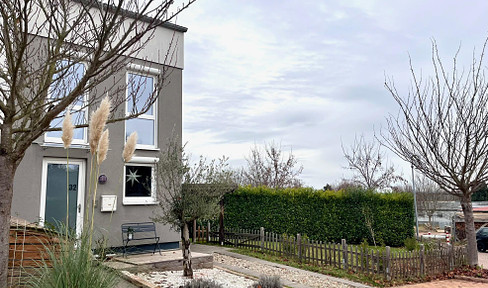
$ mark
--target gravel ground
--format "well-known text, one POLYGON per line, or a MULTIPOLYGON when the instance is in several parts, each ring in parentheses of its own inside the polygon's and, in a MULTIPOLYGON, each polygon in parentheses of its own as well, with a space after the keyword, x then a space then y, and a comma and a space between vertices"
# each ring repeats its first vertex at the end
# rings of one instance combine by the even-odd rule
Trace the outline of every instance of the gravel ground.
POLYGON ((295 283, 299 283, 311 287, 326 287, 349 288, 351 286, 333 281, 329 279, 326 279, 305 273, 297 269, 290 269, 268 265, 265 265, 258 263, 232 257, 225 255, 214 253, 214 262, 258 272, 263 275, 277 275, 281 278, 295 283))
MULTIPOLYGON (((239 268, 256 272, 261 275, 266 275, 270 276, 275 275, 280 276, 280 279, 287 280, 297 284, 297 287, 321 287, 348 288, 352 287, 344 283, 340 283, 323 277, 319 277, 298 269, 291 269, 272 265, 267 265, 216 253, 214 253, 214 263, 239 268)), ((249 288, 255 281, 244 277, 233 274, 217 268, 213 269, 208 269, 194 270, 194 278, 204 278, 213 280, 227 288, 249 288)), ((182 276, 182 271, 154 271, 147 273, 141 273, 136 275, 158 287, 178 288, 189 280, 182 276)))
MULTIPOLYGON (((223 271, 223 270, 215 268, 211 269, 206 269, 194 270, 194 278, 197 279, 203 278, 212 280, 220 284, 225 288, 246 288, 252 285, 255 281, 223 271)), ((152 271, 154 272, 136 274, 141 278, 159 287, 177 288, 184 285, 186 282, 191 281, 182 276, 184 272, 180 271, 167 271, 163 272, 159 271, 152 271)))

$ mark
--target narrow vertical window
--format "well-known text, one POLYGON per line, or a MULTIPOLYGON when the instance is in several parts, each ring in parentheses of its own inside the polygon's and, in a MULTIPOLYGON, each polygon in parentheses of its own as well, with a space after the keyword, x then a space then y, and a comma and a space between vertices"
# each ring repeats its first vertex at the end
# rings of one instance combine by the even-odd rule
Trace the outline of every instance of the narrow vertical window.
MULTIPOLYGON (((63 72, 55 75, 49 91, 49 100, 55 103, 68 95, 76 86, 85 73, 85 66, 81 63, 71 63, 65 60, 59 62, 58 70, 63 72), (63 67, 67 67, 64 70, 63 67)), ((69 107, 72 114, 73 124, 78 125, 87 124, 86 94, 83 94, 76 99, 69 107)), ((87 128, 78 128, 74 130, 73 144, 87 144, 87 128)), ((45 133, 45 142, 62 143, 61 137, 62 135, 62 131, 51 131, 45 133)), ((50 123, 50 128, 61 128, 65 111, 64 111, 50 123)))
MULTIPOLYGON (((134 73, 127 73, 127 93, 126 114, 127 116, 139 113, 149 104, 153 97, 154 89, 154 77, 146 75, 142 75, 134 73)), ((138 137, 137 148, 143 149, 146 148, 157 148, 157 105, 155 102, 147 111, 136 118, 126 120, 126 135, 125 139, 127 139, 130 134, 135 131, 138 133, 138 137)))

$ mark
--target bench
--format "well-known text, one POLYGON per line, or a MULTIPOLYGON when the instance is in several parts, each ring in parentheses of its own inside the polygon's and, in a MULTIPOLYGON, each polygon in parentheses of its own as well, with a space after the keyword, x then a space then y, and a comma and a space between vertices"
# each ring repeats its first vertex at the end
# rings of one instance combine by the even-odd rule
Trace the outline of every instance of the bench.
POLYGON ((154 244, 153 254, 155 254, 157 247, 161 256, 161 251, 159 246, 159 242, 160 238, 156 233, 156 227, 154 222, 143 222, 137 223, 125 223, 121 225, 122 237, 124 248, 123 256, 125 256, 129 242, 140 241, 147 242, 151 239, 154 244))

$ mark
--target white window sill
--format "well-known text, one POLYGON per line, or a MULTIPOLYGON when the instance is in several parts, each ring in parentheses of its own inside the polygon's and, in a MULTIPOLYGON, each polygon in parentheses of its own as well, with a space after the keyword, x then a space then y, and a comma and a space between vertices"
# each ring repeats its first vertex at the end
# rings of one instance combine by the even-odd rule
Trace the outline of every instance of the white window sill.
POLYGON ((160 202, 153 200, 155 199, 147 200, 130 199, 124 198, 122 204, 125 206, 131 206, 140 205, 138 206, 147 205, 158 205, 159 203, 160 202))
POLYGON ((160 148, 152 147, 148 147, 142 146, 144 147, 138 146, 136 146, 136 150, 140 150, 153 151, 160 151, 160 148))
MULTIPOLYGON (((41 146, 39 147, 52 148, 64 148, 64 144, 63 143, 51 142, 43 142, 41 143, 36 143, 41 146)), ((89 144, 73 144, 73 143, 68 147, 71 149, 82 149, 89 150, 90 148, 89 144)))

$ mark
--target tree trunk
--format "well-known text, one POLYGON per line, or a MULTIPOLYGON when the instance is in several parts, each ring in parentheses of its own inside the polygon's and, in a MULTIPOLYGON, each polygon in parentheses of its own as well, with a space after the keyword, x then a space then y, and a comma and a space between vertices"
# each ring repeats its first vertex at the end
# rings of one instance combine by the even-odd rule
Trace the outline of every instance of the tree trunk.
POLYGON ((220 206, 219 223, 219 239, 220 245, 224 245, 225 241, 224 222, 224 199, 223 196, 220 202, 220 206))
POLYGON ((13 193, 13 185, 16 166, 6 155, 1 155, 0 158, 0 287, 6 287, 7 285, 9 245, 9 239, 11 208, 13 193))
POLYGON ((475 267, 478 263, 478 255, 476 239, 473 211, 471 199, 471 195, 461 197, 460 201, 464 216, 465 222, 465 228, 467 243, 467 253, 468 265, 475 267))
POLYGON ((182 230, 182 241, 183 263, 183 276, 190 278, 193 278, 193 271, 191 265, 191 256, 189 234, 189 228, 188 223, 184 223, 184 226, 182 230))

